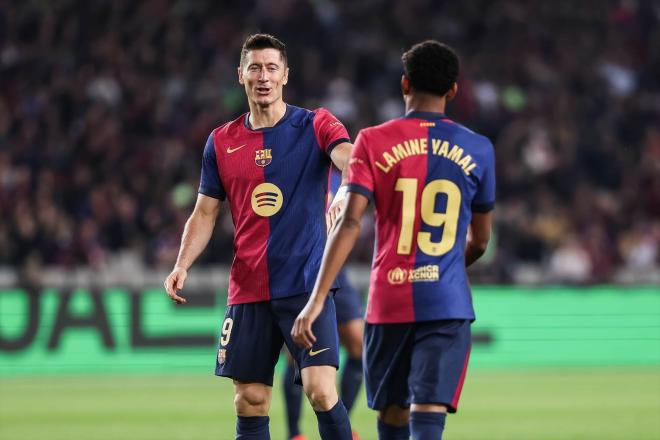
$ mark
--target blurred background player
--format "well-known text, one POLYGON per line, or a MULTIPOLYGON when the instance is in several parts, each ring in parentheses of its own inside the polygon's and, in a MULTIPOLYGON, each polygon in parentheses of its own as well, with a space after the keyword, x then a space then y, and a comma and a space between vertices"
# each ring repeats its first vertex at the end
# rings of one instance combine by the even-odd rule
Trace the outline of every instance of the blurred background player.
MULTIPOLYGON (((340 287, 333 296, 335 305, 340 343, 346 351, 346 359, 341 373, 340 384, 340 397, 349 414, 360 391, 362 380, 362 338, 364 325, 362 303, 360 294, 349 280, 346 270, 341 270, 338 276, 337 283, 340 287)), ((302 390, 299 385, 295 384, 296 366, 287 350, 287 368, 284 378, 283 383, 288 432, 290 440, 306 440, 305 436, 301 434, 299 426, 301 407, 302 390)), ((329 178, 329 185, 328 200, 332 201, 341 184, 341 172, 333 165, 329 178)), ((353 436, 354 440, 359 438, 354 431, 353 436)))
POLYGON ((466 268, 485 252, 490 236, 492 211, 495 199, 495 161, 493 147, 488 139, 450 120, 444 115, 446 103, 456 95, 459 66, 458 58, 452 49, 436 41, 429 40, 415 45, 402 56, 404 74, 400 80, 407 116, 360 131, 350 162, 347 206, 331 233, 315 288, 307 304, 295 322, 292 332, 295 341, 305 347, 311 347, 316 339, 311 325, 322 310, 333 281, 358 237, 361 219, 370 201, 374 201, 378 235, 371 281, 365 331, 365 380, 369 407, 378 411, 378 433, 381 440, 408 439, 411 433, 414 440, 439 440, 443 434, 446 412, 456 412, 468 362, 471 343, 470 324, 475 319, 466 268))
MULTIPOLYGON (((347 440, 351 438, 350 422, 344 405, 338 398, 335 381, 339 359, 334 302, 329 298, 326 316, 322 317, 316 330, 323 335, 316 349, 302 350, 293 344, 288 331, 310 292, 319 266, 326 235, 325 210, 328 172, 332 161, 341 170, 346 167, 351 148, 349 137, 343 125, 325 109, 311 111, 285 104, 282 94, 289 75, 285 45, 270 34, 258 34, 248 37, 242 48, 238 76, 248 98, 249 112, 212 131, 204 150, 202 172, 197 203, 184 229, 179 255, 173 270, 164 283, 168 295, 180 305, 187 301, 176 293, 183 288, 188 269, 206 246, 211 236, 222 201, 227 198, 235 227, 234 258, 230 272, 228 306, 222 327, 216 365, 216 375, 232 378, 235 386, 236 434, 237 439, 270 439, 268 414, 271 400, 274 368, 283 344, 287 345, 301 371, 302 385, 317 416, 319 431, 323 440, 347 440)), ((336 204, 329 209, 331 218, 340 205, 336 204)))

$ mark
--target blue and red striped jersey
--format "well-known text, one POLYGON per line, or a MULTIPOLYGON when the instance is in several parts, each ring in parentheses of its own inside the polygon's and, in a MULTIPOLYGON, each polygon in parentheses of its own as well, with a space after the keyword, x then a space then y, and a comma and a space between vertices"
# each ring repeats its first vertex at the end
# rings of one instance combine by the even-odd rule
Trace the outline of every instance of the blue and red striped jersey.
POLYGON ((366 320, 370 323, 400 323, 447 319, 475 319, 465 265, 466 236, 473 212, 488 212, 493 208, 495 200, 495 178, 494 149, 488 139, 437 113, 410 112, 406 117, 362 130, 357 137, 349 167, 349 190, 366 196, 375 202, 376 252, 373 263, 366 320))
POLYGON ((228 304, 241 304, 291 296, 311 291, 319 269, 326 238, 325 213, 331 150, 338 144, 350 141, 346 128, 325 108, 312 111, 288 105, 285 114, 275 126, 256 130, 249 127, 247 114, 214 130, 209 137, 204 152, 199 193, 228 201, 235 229, 233 260, 230 273, 228 304))

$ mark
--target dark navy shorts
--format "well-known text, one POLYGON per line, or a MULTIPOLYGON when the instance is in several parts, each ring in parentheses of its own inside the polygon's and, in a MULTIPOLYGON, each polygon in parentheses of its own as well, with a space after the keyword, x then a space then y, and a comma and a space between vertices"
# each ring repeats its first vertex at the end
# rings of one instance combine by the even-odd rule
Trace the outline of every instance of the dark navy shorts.
POLYGON ((407 409, 411 403, 428 404, 441 404, 447 406, 449 412, 456 412, 467 368, 471 344, 470 320, 443 320, 436 321, 396 324, 366 324, 364 339, 364 370, 368 404, 371 409, 382 410, 394 404, 407 409))
POLYGON ((358 292, 349 281, 344 269, 342 270, 337 277, 337 282, 341 287, 335 291, 334 299, 336 310, 336 318, 338 324, 344 324, 350 321, 363 318, 363 311, 361 298, 358 292))
MULTIPOLYGON (((216 361, 215 375, 229 377, 240 382, 261 383, 272 386, 275 366, 284 343, 295 360, 298 370, 310 366, 330 365, 338 369, 339 361, 338 337, 334 301, 329 294, 322 312, 314 323, 312 329, 317 340, 312 349, 306 349, 294 344, 290 333, 295 320, 307 301, 309 293, 290 297, 261 302, 231 305, 227 309, 221 329, 216 361)), ((297 383, 301 385, 300 374, 297 374, 297 383)))

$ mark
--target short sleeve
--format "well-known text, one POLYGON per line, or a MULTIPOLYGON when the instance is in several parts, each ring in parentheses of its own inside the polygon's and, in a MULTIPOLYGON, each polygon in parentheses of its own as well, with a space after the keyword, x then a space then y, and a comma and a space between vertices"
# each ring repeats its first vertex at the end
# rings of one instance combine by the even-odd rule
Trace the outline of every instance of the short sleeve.
POLYGON ((473 212, 486 213, 490 211, 494 208, 495 202, 496 177, 495 170, 495 160, 494 149, 491 143, 487 142, 487 151, 484 157, 484 168, 478 186, 477 191, 473 200, 471 208, 473 212))
POLYGON ((217 160, 213 138, 213 134, 211 134, 206 143, 203 154, 200 184, 198 192, 207 196, 222 200, 226 200, 226 193, 222 185, 217 164, 217 160))
POLYGON ((325 108, 320 108, 314 111, 313 127, 319 145, 324 152, 329 155, 334 147, 345 142, 350 142, 350 138, 346 129, 340 121, 325 108))
POLYGON ((371 201, 373 200, 374 186, 374 179, 373 172, 370 166, 371 161, 369 159, 366 146, 366 136, 362 130, 358 135, 349 160, 348 182, 347 191, 351 192, 355 192, 363 195, 371 201))

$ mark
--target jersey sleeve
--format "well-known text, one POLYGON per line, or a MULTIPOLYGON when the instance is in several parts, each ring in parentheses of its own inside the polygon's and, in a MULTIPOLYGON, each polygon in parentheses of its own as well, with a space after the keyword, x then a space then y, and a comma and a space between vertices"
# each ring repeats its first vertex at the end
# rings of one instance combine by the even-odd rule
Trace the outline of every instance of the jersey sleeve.
POLYGON ((495 188, 496 184, 495 171, 495 162, 494 149, 489 140, 486 145, 487 150, 484 156, 484 168, 477 191, 473 200, 471 208, 473 212, 486 213, 490 211, 494 208, 495 200, 495 188))
POLYGON ((348 182, 347 191, 351 192, 355 192, 363 195, 373 202, 374 184, 374 180, 373 171, 370 165, 371 163, 368 156, 364 131, 361 131, 358 135, 349 160, 348 182))
POLYGON ((325 108, 318 108, 314 113, 313 125, 316 138, 322 150, 329 155, 334 147, 345 142, 350 142, 350 138, 346 129, 340 121, 325 108))
POLYGON ((217 164, 217 160, 213 138, 213 134, 211 134, 206 143, 203 154, 200 182, 198 193, 221 200, 226 200, 226 193, 220 179, 219 170, 217 164))

